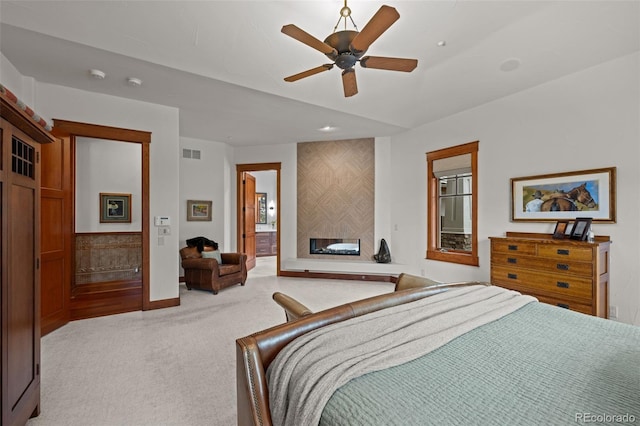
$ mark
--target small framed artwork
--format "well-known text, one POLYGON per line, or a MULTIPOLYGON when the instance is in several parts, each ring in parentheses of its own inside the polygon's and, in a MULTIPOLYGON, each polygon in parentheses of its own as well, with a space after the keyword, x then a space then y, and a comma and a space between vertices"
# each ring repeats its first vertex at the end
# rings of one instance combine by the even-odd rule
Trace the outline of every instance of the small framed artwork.
POLYGON ((556 224, 552 237, 552 238, 557 239, 564 239, 567 229, 569 225, 569 221, 558 221, 556 224))
POLYGON ((570 235, 570 239, 574 240, 583 241, 587 239, 588 232, 590 228, 593 218, 576 218, 571 231, 570 235))
POLYGON ((198 200, 187 200, 187 221, 212 221, 212 201, 198 200))
POLYGON ((131 194, 117 193, 100 193, 100 223, 131 223, 131 194))

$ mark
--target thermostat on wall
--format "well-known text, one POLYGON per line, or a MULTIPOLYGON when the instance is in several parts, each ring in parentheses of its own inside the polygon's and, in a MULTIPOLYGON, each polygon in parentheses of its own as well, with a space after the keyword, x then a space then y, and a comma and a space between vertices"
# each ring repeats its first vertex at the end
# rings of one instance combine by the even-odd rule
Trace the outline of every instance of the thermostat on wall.
POLYGON ((157 226, 170 226, 170 217, 166 216, 155 216, 154 219, 154 225, 157 226))

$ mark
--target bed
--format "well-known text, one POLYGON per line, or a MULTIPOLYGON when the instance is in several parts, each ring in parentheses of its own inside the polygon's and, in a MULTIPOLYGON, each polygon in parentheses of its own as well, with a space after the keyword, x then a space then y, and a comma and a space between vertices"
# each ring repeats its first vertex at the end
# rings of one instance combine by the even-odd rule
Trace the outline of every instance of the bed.
POLYGON ((640 420, 640 328, 566 310, 537 302, 534 298, 494 286, 471 284, 409 289, 361 300, 326 310, 241 338, 237 340, 237 408, 239 425, 329 425, 352 424, 369 425, 528 424, 633 423, 640 420))

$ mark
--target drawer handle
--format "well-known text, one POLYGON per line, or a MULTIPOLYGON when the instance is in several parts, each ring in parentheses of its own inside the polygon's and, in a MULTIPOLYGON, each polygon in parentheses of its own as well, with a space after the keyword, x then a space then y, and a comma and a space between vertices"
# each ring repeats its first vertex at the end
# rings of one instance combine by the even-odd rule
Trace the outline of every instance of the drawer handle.
POLYGON ((508 250, 512 251, 516 251, 518 250, 518 246, 516 245, 508 245, 508 250))
POLYGON ((557 249, 557 254, 562 255, 568 255, 570 254, 570 250, 568 249, 557 249))
POLYGON ((569 309, 569 305, 567 304, 561 303, 557 303, 557 306, 565 309, 569 309))
POLYGON ((517 263, 517 259, 515 258, 507 258, 507 262, 512 264, 516 264, 517 263))
POLYGON ((517 274, 509 273, 508 272, 507 277, 510 279, 517 279, 517 274))
POLYGON ((557 283, 557 287, 563 288, 567 288, 567 290, 570 286, 568 282, 562 282, 558 281, 557 283))
POLYGON ((569 270, 569 265, 565 264, 557 264, 557 269, 564 270, 569 270))

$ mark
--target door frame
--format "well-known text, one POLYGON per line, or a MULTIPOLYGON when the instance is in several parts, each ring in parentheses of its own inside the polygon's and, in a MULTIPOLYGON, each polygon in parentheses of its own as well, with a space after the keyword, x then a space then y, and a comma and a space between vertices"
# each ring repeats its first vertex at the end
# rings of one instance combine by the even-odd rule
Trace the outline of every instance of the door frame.
MULTIPOLYGON (((65 135, 71 138, 71 150, 75 150, 75 137, 85 137, 111 140, 126 143, 135 143, 141 146, 141 198, 142 272, 142 298, 141 302, 142 310, 155 309, 154 305, 150 300, 150 245, 149 241, 150 233, 149 211, 150 205, 150 154, 151 132, 112 127, 93 124, 54 119, 54 128, 60 136, 65 135)), ((75 162, 72 160, 72 205, 70 211, 74 217, 73 222, 72 237, 75 233, 75 162)), ((72 253, 75 247, 72 243, 72 253)))
POLYGON ((267 171, 271 170, 276 171, 276 182, 277 194, 276 198, 277 202, 276 217, 276 236, 277 240, 276 261, 276 276, 280 276, 281 271, 280 266, 281 233, 280 229, 281 195, 281 162, 275 162, 273 163, 258 163, 236 164, 236 189, 237 199, 236 214, 237 234, 236 238, 237 244, 237 248, 239 252, 244 252, 244 240, 242 236, 244 232, 244 217, 243 215, 244 201, 242 194, 242 187, 243 173, 248 172, 267 171))

